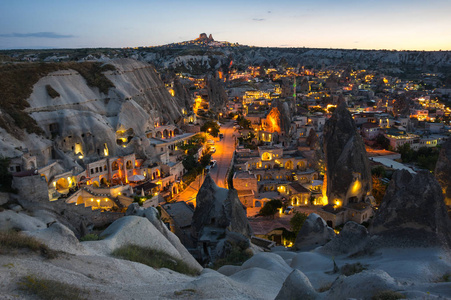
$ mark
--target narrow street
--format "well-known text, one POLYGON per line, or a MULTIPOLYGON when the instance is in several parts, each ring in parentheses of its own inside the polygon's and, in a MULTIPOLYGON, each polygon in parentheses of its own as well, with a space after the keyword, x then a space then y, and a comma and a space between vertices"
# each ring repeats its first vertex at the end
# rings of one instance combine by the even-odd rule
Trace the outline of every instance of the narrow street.
MULTIPOLYGON (((224 134, 224 138, 219 142, 219 138, 214 138, 216 151, 212 156, 212 160, 217 160, 217 165, 210 170, 210 175, 217 185, 225 188, 227 171, 231 164, 231 162, 235 148, 235 130, 233 127, 233 121, 228 121, 227 123, 221 126, 220 132, 224 134)), ((173 198, 174 201, 184 201, 188 203, 193 203, 195 207, 196 196, 206 174, 198 176, 186 189, 173 198)))
POLYGON ((227 171, 231 164, 231 162, 235 148, 235 136, 234 138, 235 129, 233 128, 234 122, 230 121, 225 124, 221 126, 220 132, 224 134, 224 138, 219 142, 219 138, 215 138, 215 142, 216 152, 212 156, 212 160, 217 160, 217 166, 211 169, 210 174, 216 184, 220 187, 226 187, 226 181, 227 171))

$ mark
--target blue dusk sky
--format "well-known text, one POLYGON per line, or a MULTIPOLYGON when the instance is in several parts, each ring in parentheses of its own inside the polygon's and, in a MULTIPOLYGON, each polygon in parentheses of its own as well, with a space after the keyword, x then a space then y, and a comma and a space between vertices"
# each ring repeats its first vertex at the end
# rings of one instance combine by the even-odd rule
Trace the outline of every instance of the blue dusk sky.
POLYGON ((451 50, 451 0, 445 0, 302 0, 293 1, 283 0, 275 1, 259 0, 245 1, 161 0, 157 1, 131 0, 72 0, 0 0, 0 49, 31 48, 131 47, 160 45, 194 39, 201 33, 213 34, 214 40, 236 42, 245 45, 279 47, 304 47, 362 49, 433 50, 451 50))

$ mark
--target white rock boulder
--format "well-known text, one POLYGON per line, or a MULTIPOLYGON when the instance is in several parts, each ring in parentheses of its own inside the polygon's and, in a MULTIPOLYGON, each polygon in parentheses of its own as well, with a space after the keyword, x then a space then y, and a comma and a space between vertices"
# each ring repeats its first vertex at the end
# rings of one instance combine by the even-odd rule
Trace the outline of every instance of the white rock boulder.
POLYGON ((79 241, 71 230, 62 224, 58 223, 54 223, 49 227, 41 230, 37 230, 29 232, 23 232, 26 234, 38 240, 49 247, 51 249, 68 253, 76 255, 82 255, 87 253, 83 246, 79 242, 79 241))
POLYGON ((293 270, 287 278, 283 284, 283 285, 275 299, 278 300, 290 299, 295 300, 310 300, 317 299, 318 295, 317 293, 311 284, 308 278, 303 273, 298 270, 293 270))

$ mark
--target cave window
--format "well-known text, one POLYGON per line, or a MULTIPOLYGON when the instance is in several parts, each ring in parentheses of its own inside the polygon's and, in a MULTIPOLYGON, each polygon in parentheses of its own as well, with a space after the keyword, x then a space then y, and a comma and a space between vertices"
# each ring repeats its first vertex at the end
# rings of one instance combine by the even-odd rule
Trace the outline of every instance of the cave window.
POLYGON ((119 167, 117 161, 116 161, 112 163, 112 170, 115 171, 119 169, 119 167))
POLYGON ((104 164, 103 170, 106 171, 107 170, 107 166, 105 165, 104 164))
POLYGON ((127 161, 126 164, 126 169, 132 169, 132 162, 131 161, 127 161))
POLYGON ((96 173, 100 172, 99 171, 99 168, 97 166, 96 168, 96 173))
POLYGON ((94 169, 91 169, 91 174, 95 173, 94 172, 94 169))

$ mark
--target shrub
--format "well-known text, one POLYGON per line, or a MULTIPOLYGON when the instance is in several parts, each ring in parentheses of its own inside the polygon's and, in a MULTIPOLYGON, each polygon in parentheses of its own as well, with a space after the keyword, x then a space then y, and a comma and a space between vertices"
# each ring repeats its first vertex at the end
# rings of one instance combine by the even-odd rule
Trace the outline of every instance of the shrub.
POLYGON ((276 214, 278 209, 282 207, 283 205, 281 201, 277 199, 273 199, 265 203, 265 205, 260 209, 259 214, 259 215, 264 216, 272 216, 272 217, 276 214))
POLYGON ((290 220, 291 231, 295 233, 297 235, 302 227, 305 221, 308 217, 308 215, 304 213, 298 212, 296 212, 290 220))
POLYGON ((177 296, 189 297, 192 296, 198 292, 194 289, 185 289, 178 291, 174 291, 174 295, 177 296))
POLYGON ((29 250, 35 252, 39 252, 43 256, 50 259, 57 257, 57 252, 50 249, 45 245, 33 238, 16 231, 0 231, 0 254, 9 254, 16 250, 29 250))
POLYGON ((86 296, 90 293, 85 290, 79 288, 65 283, 53 280, 44 279, 37 277, 34 275, 29 275, 22 278, 18 284, 19 285, 19 289, 35 295, 42 299, 55 300, 62 300, 66 299, 69 300, 86 299, 86 296))
POLYGON ((98 234, 92 233, 90 233, 80 238, 80 241, 93 241, 100 240, 103 238, 100 238, 98 234))
POLYGON ((149 248, 139 246, 135 245, 127 245, 113 251, 112 255, 116 257, 140 263, 144 264, 153 268, 167 268, 180 273, 193 276, 198 274, 198 272, 190 267, 182 261, 171 257, 166 253, 149 248))
POLYGON ((365 265, 363 265, 359 262, 351 264, 345 264, 345 265, 341 267, 340 273, 346 276, 350 276, 354 274, 362 272, 363 270, 367 270, 367 266, 365 265))
POLYGON ((325 283, 321 285, 317 291, 321 293, 326 291, 330 290, 331 286, 332 286, 332 282, 328 283, 325 283))
POLYGON ((439 278, 438 282, 450 282, 451 280, 451 273, 445 273, 444 275, 439 278))
POLYGON ((371 299, 374 300, 391 300, 404 299, 407 297, 402 294, 394 291, 388 290, 384 291, 381 291, 375 294, 371 299))
POLYGON ((225 265, 235 265, 239 266, 241 265, 247 260, 252 257, 252 254, 250 250, 248 250, 248 245, 246 244, 238 243, 234 243, 228 242, 231 244, 231 248, 228 254, 223 258, 217 259, 214 263, 212 268, 216 270, 225 265))
POLYGON ((60 94, 54 89, 49 85, 46 85, 45 87, 48 94, 51 98, 56 98, 60 96, 60 94))

